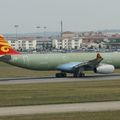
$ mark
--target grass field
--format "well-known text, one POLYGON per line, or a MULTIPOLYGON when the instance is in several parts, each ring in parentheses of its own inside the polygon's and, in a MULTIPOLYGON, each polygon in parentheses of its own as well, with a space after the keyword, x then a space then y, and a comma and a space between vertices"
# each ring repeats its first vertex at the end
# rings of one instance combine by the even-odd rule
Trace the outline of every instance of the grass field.
POLYGON ((87 102, 100 101, 107 101, 120 100, 120 80, 113 80, 107 81, 87 81, 63 83, 46 83, 34 84, 30 84, 6 85, 0 85, 0 107, 3 106, 30 105, 52 104, 71 103, 87 102))
MULTIPOLYGON (((49 83, 35 84, 15 85, 0 85, 0 107, 3 106, 7 106, 24 105, 49 104, 70 103, 99 101, 105 101, 120 100, 120 80, 113 80, 109 81, 105 80, 107 81, 98 81, 80 82, 60 83, 49 83)), ((55 71, 33 71, 20 68, 14 67, 10 65, 0 62, 0 77, 39 77, 50 76, 55 74, 55 71)), ((118 73, 120 70, 117 70, 118 73)))
MULTIPOLYGON (((103 101, 111 101, 116 100, 114 101, 120 100, 120 80, 114 80, 106 81, 108 80, 104 81, 87 81, 63 83, 48 83, 34 84, 6 85, 0 85, 0 107, 9 106, 33 105, 50 104, 74 103, 84 102, 103 101)), ((110 112, 82 112, 76 113, 52 114, 34 115, 16 116, 0 117, 0 120, 52 120, 102 120, 119 120, 120 118, 120 111, 112 111, 110 112)), ((53 71, 33 71, 20 68, 5 64, 0 62, 0 77, 41 77, 54 75, 57 72, 53 71)), ((120 70, 116 70, 115 72, 120 72, 120 70)), ((87 72, 88 74, 93 72, 87 72)))
POLYGON ((120 120, 120 111, 113 111, 109 112, 83 112, 73 113, 69 113, 53 114, 49 114, 37 115, 33 115, 17 116, 0 117, 0 120, 120 120))

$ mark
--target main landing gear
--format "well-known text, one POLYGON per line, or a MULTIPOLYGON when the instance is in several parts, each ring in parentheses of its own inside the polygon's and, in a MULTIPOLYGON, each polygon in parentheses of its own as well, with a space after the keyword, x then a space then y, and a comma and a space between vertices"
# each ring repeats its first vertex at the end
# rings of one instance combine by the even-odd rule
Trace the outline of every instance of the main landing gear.
POLYGON ((62 78, 67 76, 67 74, 65 73, 56 73, 56 77, 58 78, 62 78))
MULTIPOLYGON (((74 72, 73 75, 73 77, 77 78, 82 77, 86 76, 85 75, 85 73, 81 72, 74 72)), ((63 72, 59 73, 56 73, 56 77, 59 78, 63 78, 67 77, 67 74, 63 72)))
POLYGON ((75 72, 73 75, 73 77, 78 77, 76 78, 83 77, 85 76, 85 73, 81 72, 75 72))

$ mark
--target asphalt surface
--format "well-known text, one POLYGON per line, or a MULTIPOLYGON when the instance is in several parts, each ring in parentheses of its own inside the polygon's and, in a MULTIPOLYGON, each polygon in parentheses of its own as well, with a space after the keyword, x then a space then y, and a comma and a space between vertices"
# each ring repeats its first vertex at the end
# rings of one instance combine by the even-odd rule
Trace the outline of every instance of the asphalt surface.
POLYGON ((120 101, 114 101, 110 102, 102 102, 86 103, 82 103, 68 104, 64 104, 48 105, 42 105, 30 106, 14 107, 8 107, 0 108, 0 116, 6 116, 23 115, 36 114, 55 113, 59 113, 76 112, 89 112, 106 111, 111 111, 120 110, 120 101))
POLYGON ((29 77, 15 78, 0 78, 0 84, 20 84, 35 83, 44 83, 59 82, 66 82, 81 81, 87 81, 102 80, 120 80, 120 75, 119 73, 116 73, 112 74, 104 74, 106 75, 100 74, 91 74, 84 76, 86 77, 79 78, 75 78, 71 77, 63 78, 47 77, 39 77, 41 78, 35 77, 37 78, 33 77, 29 77))

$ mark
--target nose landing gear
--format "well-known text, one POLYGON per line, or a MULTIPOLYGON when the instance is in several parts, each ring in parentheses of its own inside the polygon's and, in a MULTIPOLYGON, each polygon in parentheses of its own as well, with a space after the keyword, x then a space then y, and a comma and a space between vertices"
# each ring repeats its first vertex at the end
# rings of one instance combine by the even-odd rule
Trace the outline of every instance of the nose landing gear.
POLYGON ((67 74, 65 73, 56 73, 56 77, 58 78, 62 78, 67 76, 67 74))

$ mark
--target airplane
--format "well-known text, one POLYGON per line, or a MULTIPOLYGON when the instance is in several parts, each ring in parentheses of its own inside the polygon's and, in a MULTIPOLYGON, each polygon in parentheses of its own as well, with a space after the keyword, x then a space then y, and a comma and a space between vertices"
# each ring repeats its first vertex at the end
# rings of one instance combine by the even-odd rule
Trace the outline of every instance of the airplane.
POLYGON ((4 62, 15 66, 33 70, 49 71, 50 70, 61 71, 60 73, 56 73, 56 77, 66 77, 67 73, 69 73, 73 74, 73 77, 81 77, 85 76, 85 75, 84 71, 91 70, 95 72, 95 73, 106 74, 111 74, 115 69, 116 68, 120 68, 120 54, 118 53, 56 53, 38 54, 23 54, 19 52, 18 52, 14 49, 13 48, 1 34, 0 36, 0 60, 4 62))

